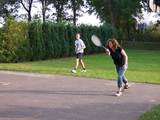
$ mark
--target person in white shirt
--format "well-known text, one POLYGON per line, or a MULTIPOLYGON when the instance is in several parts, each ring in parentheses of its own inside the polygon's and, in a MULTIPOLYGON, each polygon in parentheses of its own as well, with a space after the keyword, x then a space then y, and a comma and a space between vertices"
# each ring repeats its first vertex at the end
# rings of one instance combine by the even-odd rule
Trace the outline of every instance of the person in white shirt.
POLYGON ((79 65, 79 62, 82 67, 82 72, 86 72, 85 64, 84 63, 82 59, 84 51, 84 50, 86 47, 83 41, 83 40, 80 39, 80 33, 76 33, 75 47, 76 59, 76 63, 75 67, 72 71, 73 73, 77 73, 77 69, 79 65))

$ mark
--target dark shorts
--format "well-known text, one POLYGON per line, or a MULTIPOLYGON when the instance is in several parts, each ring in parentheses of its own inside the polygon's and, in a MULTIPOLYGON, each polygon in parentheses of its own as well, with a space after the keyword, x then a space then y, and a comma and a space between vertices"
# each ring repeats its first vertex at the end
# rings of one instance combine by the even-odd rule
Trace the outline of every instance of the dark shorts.
POLYGON ((83 53, 77 53, 76 56, 77 59, 82 59, 83 55, 83 53))

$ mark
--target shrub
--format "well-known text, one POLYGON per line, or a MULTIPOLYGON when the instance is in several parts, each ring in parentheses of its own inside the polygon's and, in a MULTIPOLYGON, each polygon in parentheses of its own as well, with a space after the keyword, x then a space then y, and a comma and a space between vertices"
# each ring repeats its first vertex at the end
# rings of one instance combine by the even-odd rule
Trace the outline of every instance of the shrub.
MULTIPOLYGON (((6 22, 6 23, 2 29, 1 28, 0 47, 0 62, 16 62, 20 60, 20 56, 21 58, 23 55, 23 59, 25 57, 25 53, 22 53, 25 51, 18 51, 19 47, 20 48, 22 49, 22 45, 24 48, 25 46, 24 44, 27 39, 28 35, 27 37, 27 27, 28 27, 27 23, 23 22, 18 22, 13 19, 14 18, 9 18, 6 22)), ((27 45, 27 42, 26 43, 27 45)))

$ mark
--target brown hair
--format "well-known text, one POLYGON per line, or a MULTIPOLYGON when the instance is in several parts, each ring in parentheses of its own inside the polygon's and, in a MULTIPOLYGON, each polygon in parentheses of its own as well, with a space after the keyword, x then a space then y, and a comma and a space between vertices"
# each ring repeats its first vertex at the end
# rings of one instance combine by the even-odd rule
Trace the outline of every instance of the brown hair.
POLYGON ((77 35, 81 35, 78 31, 76 34, 77 35))
POLYGON ((107 40, 107 45, 109 48, 109 43, 110 41, 113 45, 113 48, 116 49, 117 47, 121 47, 118 41, 114 38, 110 39, 107 40))

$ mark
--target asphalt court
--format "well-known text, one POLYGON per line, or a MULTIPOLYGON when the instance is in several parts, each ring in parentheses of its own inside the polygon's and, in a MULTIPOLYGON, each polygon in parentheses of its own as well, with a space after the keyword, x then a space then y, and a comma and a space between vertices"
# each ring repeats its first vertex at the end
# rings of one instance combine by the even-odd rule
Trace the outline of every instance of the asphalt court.
POLYGON ((155 105, 160 104, 160 86, 158 85, 145 84, 135 83, 130 83, 131 87, 124 92, 122 96, 118 97, 114 96, 116 89, 116 81, 105 80, 101 79, 85 78, 74 77, 53 75, 49 75, 39 74, 20 72, 0 71, 0 120, 136 120, 143 113, 148 110, 155 105))

